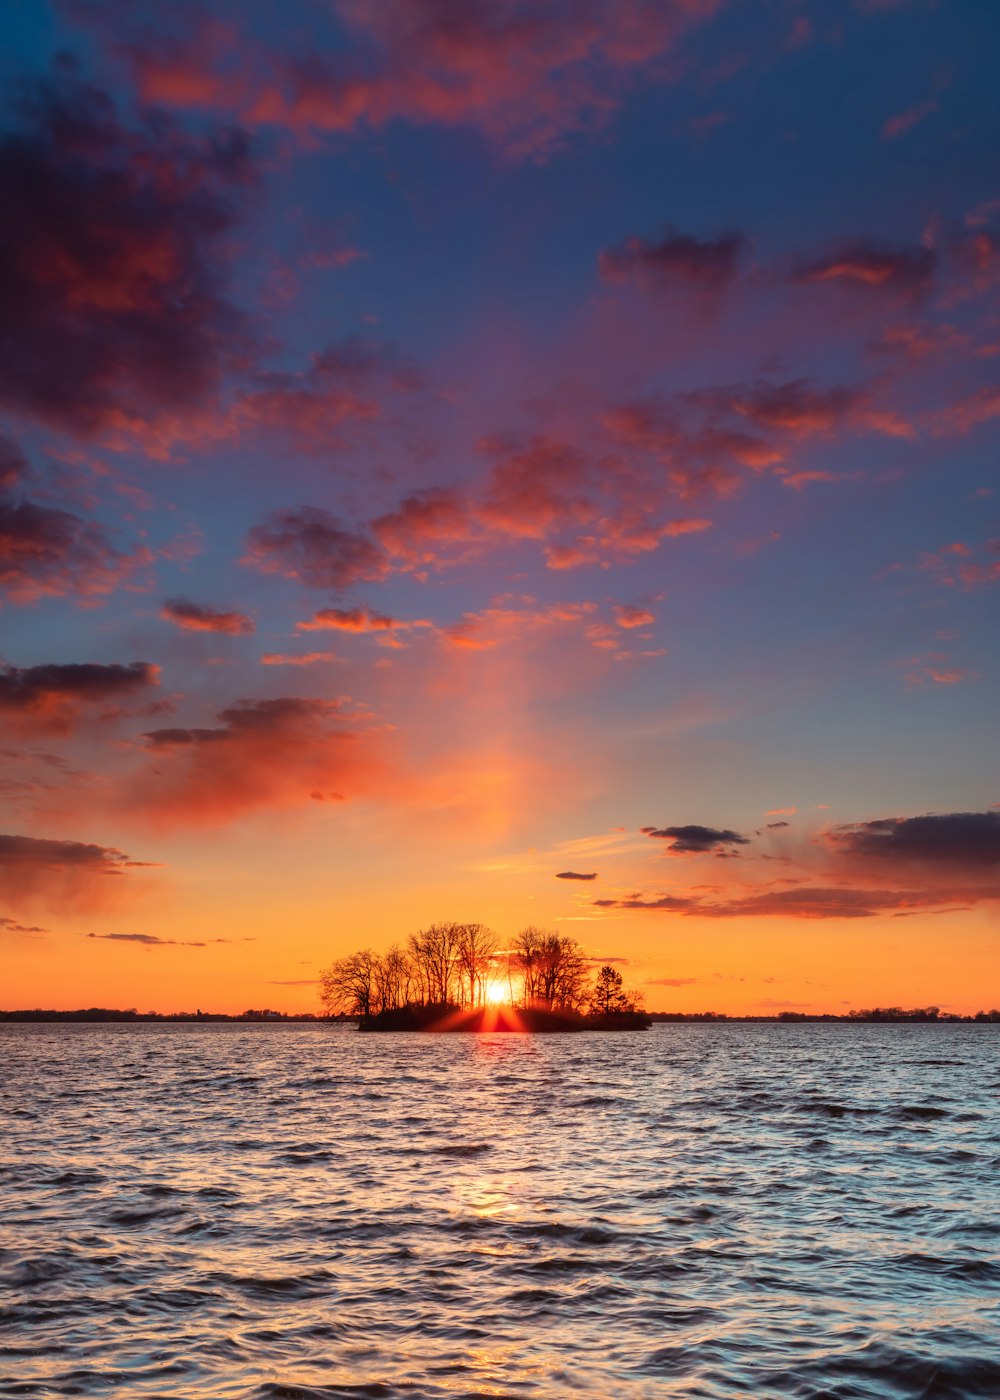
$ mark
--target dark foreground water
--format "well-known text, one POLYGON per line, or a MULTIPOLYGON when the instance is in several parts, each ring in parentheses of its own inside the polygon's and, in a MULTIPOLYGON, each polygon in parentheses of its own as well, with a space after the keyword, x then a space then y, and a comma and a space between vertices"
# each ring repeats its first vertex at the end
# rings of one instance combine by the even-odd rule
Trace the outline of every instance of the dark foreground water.
POLYGON ((0 1396, 168 1397, 172 1400, 440 1397, 1000 1397, 1000 1261, 997 1220, 1000 1155, 1000 1026, 670 1025, 634 1035, 436 1037, 372 1036, 320 1026, 33 1026, 0 1026, 0 1184, 0 1396))

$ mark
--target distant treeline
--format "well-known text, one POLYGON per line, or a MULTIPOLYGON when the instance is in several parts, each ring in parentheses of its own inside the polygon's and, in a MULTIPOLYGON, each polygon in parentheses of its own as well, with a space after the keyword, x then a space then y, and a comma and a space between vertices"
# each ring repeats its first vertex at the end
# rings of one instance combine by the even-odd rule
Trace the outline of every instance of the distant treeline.
POLYGON ((502 948, 497 934, 481 923, 438 923, 409 936, 405 948, 395 945, 382 955, 365 949, 335 961, 321 975, 321 998, 327 1011, 354 1014, 364 1021, 419 1008, 474 1010, 499 1003, 524 1010, 577 1013, 603 1017, 636 1013, 640 998, 625 992, 621 973, 609 963, 596 968, 574 937, 530 926, 522 930, 508 948, 502 948))
POLYGON ((855 1010, 843 1014, 785 1011, 772 1015, 733 1015, 713 1011, 696 1013, 668 1012, 651 1013, 651 1020, 666 1022, 692 1021, 705 1022, 726 1021, 795 1022, 849 1022, 964 1023, 1000 1023, 1000 1009, 982 1010, 966 1015, 944 1012, 937 1007, 911 1008, 890 1007, 855 1010))
POLYGON ((0 1021, 149 1022, 230 1022, 253 1021, 312 1021, 329 1019, 312 1013, 285 1013, 267 1009, 251 1009, 239 1014, 216 1013, 197 1011, 166 1013, 149 1012, 141 1013, 134 1009, 113 1009, 93 1007, 73 1010, 33 1009, 0 1011, 0 1021))
MULTIPOLYGON (((356 1021, 359 1013, 341 1011, 323 1015, 307 1013, 285 1013, 267 1009, 231 1014, 196 1011, 163 1013, 93 1007, 73 1010, 35 1009, 0 1010, 0 1022, 303 1022, 356 1021)), ((949 1023, 1000 1023, 1000 1009, 982 1010, 966 1015, 944 1012, 936 1008, 905 1008, 891 1007, 859 1010, 841 1014, 786 1011, 771 1015, 732 1015, 715 1011, 697 1012, 650 1012, 650 1019, 656 1022, 856 1023, 860 1022, 949 1023)))

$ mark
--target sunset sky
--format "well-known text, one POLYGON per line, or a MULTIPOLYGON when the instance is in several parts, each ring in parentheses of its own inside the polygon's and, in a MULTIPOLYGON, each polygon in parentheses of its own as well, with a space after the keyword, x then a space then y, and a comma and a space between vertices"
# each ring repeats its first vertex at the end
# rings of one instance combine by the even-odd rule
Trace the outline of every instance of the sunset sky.
POLYGON ((0 156, 0 748, 0 1005, 317 1010, 317 970, 355 947, 383 948, 433 920, 483 920, 508 939, 528 922, 570 933, 658 1010, 842 1010, 891 1002, 967 1011, 1000 1004, 997 600, 1000 595, 1000 128, 996 71, 1000 17, 990 0, 309 0, 164 3, 16 0, 5 8, 0 156))

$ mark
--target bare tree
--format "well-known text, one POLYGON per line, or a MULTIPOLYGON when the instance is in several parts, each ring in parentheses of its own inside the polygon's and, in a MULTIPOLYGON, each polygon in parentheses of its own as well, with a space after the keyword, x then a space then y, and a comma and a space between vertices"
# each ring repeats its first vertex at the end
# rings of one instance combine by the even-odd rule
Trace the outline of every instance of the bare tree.
POLYGON ((533 926, 528 926, 516 936, 510 958, 510 968, 521 976, 522 982, 521 1002, 526 1008, 536 1004, 538 997, 537 984, 545 932, 533 926))
POLYGON ((434 925, 410 936, 408 948, 422 999, 425 1003, 446 1004, 454 1000, 458 992, 456 984, 459 961, 459 925, 454 923, 434 925))
POLYGON ((379 958, 369 950, 363 950, 336 961, 321 973, 321 999, 328 1014, 347 1013, 368 1017, 376 1010, 377 996, 377 978, 379 958))
POLYGON ((588 966, 582 950, 576 940, 567 935, 528 926, 516 938, 514 948, 514 961, 523 983, 523 1004, 527 1007, 536 1006, 548 1009, 576 1009, 585 998, 588 966))
POLYGON ((375 987, 377 995, 377 1011, 400 1009, 410 1001, 413 976, 409 960, 406 955, 397 945, 393 945, 386 953, 376 960, 374 972, 375 987))
POLYGON ((457 958, 459 975, 464 985, 460 993, 460 999, 474 1008, 484 1003, 488 977, 497 949, 497 938, 494 932, 484 925, 477 923, 457 925, 457 958), (463 995, 467 988, 467 996, 463 995))

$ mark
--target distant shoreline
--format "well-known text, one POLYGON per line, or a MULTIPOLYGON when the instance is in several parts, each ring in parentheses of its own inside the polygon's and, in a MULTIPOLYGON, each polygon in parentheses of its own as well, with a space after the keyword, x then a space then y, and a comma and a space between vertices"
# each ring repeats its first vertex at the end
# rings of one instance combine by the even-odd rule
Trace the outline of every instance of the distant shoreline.
MULTIPOLYGON (((144 1013, 127 1010, 96 1008, 62 1010, 36 1009, 0 1010, 0 1023, 61 1023, 238 1024, 282 1025, 287 1024, 358 1025, 360 1017, 349 1015, 329 1016, 305 1013, 252 1012, 233 1014, 208 1012, 144 1013)), ((913 1025, 1000 1024, 1000 1012, 992 1010, 966 1015, 940 1013, 935 1016, 917 1013, 865 1012, 850 1014, 804 1013, 779 1013, 775 1015, 730 1015, 712 1012, 689 1013, 671 1012, 643 1013, 643 1022, 670 1024, 676 1023, 709 1025, 751 1023, 782 1025, 823 1024, 909 1024, 913 1025)), ((572 1029, 636 1029, 640 1027, 609 1026, 585 1023, 572 1029)), ((367 1030, 410 1031, 416 1027, 389 1026, 379 1027, 368 1025, 367 1030)), ((537 1029, 525 1024, 523 1030, 537 1029)))

